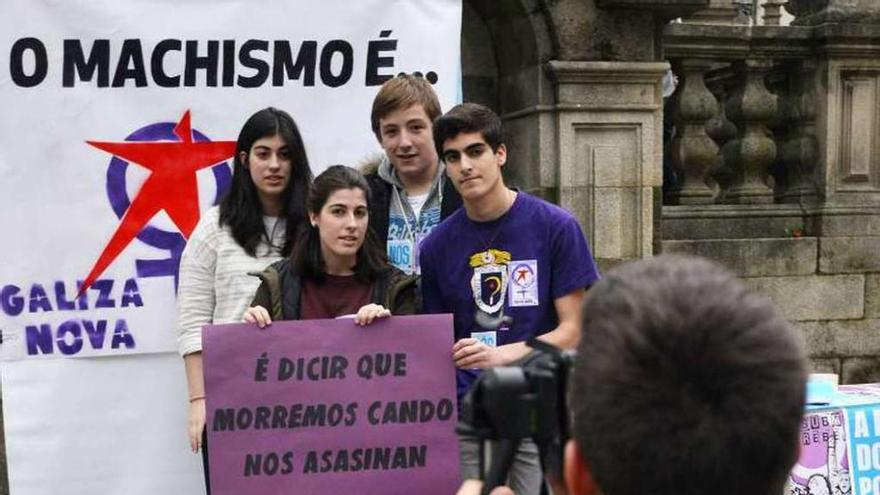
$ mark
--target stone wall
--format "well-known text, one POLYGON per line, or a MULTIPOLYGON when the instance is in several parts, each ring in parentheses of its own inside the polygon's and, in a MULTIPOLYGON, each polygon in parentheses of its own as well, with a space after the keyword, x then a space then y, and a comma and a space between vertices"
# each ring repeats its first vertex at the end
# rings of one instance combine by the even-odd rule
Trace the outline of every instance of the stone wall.
POLYGON ((767 211, 738 212, 736 217, 726 217, 719 212, 715 218, 708 218, 704 210, 695 216, 693 207, 665 207, 663 252, 704 256, 720 262, 742 277, 749 286, 771 298, 785 316, 802 331, 815 372, 837 372, 844 383, 880 382, 880 247, 876 244, 878 237, 852 237, 848 238, 785 234, 810 222, 810 215, 780 215, 767 218, 767 211), (672 239, 688 228, 699 229, 707 236, 715 233, 717 238, 685 239, 672 239), (733 239, 731 233, 739 233, 741 237, 733 239), (748 233, 762 237, 747 237, 748 233))

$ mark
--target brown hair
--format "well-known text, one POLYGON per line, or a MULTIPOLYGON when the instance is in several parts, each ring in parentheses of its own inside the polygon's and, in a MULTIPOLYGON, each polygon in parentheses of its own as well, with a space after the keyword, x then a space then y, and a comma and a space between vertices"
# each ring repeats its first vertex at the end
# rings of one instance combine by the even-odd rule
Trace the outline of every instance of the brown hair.
POLYGON ((372 130, 381 143, 380 120, 395 111, 408 108, 417 105, 421 105, 432 123, 441 113, 441 108, 437 95, 430 83, 422 77, 418 77, 408 74, 401 74, 383 83, 373 102, 371 117, 372 130))

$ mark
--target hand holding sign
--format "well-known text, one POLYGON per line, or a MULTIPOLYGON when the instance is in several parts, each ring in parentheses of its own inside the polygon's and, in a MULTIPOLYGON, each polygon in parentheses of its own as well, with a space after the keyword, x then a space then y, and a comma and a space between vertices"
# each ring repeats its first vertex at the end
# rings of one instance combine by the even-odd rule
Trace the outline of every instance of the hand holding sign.
POLYGON ((355 321, 358 325, 365 326, 371 324, 376 318, 383 318, 391 316, 391 312, 383 306, 378 304, 367 304, 359 309, 355 317, 355 321))
POLYGON ((208 426, 213 494, 297 492, 313 494, 354 492, 375 493, 454 493, 458 484, 458 455, 454 426, 456 419, 454 367, 447 354, 452 338, 451 315, 412 316, 374 319, 387 310, 377 305, 368 311, 374 318, 368 333, 345 320, 277 321, 272 332, 253 332, 250 325, 207 326, 203 334, 208 426))
POLYGON ((500 357, 498 348, 489 345, 475 338, 464 338, 457 341, 452 349, 454 363, 458 368, 465 369, 485 369, 505 364, 500 357))
POLYGON ((243 321, 249 323, 255 323, 260 329, 264 328, 272 323, 271 317, 268 312, 264 307, 258 305, 248 308, 243 315, 243 321))
MULTIPOLYGON (((354 318, 355 323, 361 326, 365 326, 370 324, 378 318, 383 318, 391 316, 391 312, 383 306, 378 304, 367 304, 359 309, 354 318)), ((258 305, 248 308, 244 313, 243 318, 243 322, 256 324, 261 329, 272 324, 272 319, 267 309, 258 305)))

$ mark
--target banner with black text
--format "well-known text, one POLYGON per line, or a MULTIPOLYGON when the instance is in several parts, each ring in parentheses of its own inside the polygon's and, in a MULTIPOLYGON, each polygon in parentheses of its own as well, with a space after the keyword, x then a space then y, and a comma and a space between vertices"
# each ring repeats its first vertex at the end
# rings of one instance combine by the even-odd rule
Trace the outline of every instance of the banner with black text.
POLYGON ((0 5, 0 178, 0 223, 3 227, 0 270, 0 363, 10 484, 15 495, 103 493, 148 494, 197 493, 203 489, 199 457, 188 451, 186 435, 186 397, 182 360, 176 355, 175 300, 179 259, 187 238, 201 214, 216 202, 230 182, 233 144, 244 121, 256 111, 271 105, 289 112, 299 124, 315 174, 335 162, 354 166, 382 151, 370 129, 371 102, 382 82, 400 72, 417 73, 432 83, 445 110, 459 99, 461 0, 325 0, 318 2, 279 0, 65 0, 4 0, 0 5))

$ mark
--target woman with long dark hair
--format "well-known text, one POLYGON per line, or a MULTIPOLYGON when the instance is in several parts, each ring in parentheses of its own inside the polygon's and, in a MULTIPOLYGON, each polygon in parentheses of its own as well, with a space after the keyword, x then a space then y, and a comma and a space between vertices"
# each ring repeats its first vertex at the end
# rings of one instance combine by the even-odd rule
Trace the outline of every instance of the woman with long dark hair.
POLYGON ((367 325, 375 319, 393 314, 412 314, 418 311, 416 280, 388 264, 385 254, 368 225, 371 196, 370 189, 363 175, 355 169, 335 164, 314 179, 307 200, 309 222, 299 235, 291 258, 273 264, 261 274, 262 281, 251 307, 244 313, 244 320, 264 327, 274 320, 320 319, 354 314, 356 324, 367 325))
POLYGON ((306 199, 312 176, 301 135, 295 122, 286 112, 273 108, 265 108, 252 115, 243 126, 237 140, 232 185, 218 206, 205 212, 189 239, 181 259, 178 295, 178 347, 185 361, 190 407, 188 431, 192 451, 202 450, 207 484, 208 480, 207 454, 203 446, 206 414, 201 349, 201 329, 205 324, 239 323, 260 281, 246 273, 259 270, 291 254, 294 234, 306 220, 306 199))

